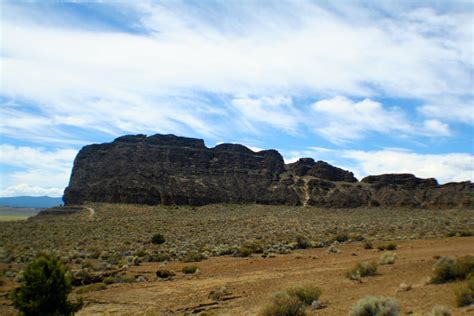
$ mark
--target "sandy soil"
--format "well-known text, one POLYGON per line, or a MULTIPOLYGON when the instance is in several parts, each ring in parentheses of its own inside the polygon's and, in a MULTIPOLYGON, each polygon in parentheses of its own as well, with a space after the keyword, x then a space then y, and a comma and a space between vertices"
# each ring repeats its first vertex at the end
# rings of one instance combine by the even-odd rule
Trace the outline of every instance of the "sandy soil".
POLYGON ((291 254, 268 258, 255 257, 249 258, 219 257, 197 263, 201 271, 195 275, 185 275, 180 272, 185 263, 171 263, 164 266, 157 264, 146 264, 131 268, 130 273, 142 276, 149 281, 132 284, 115 284, 105 290, 91 293, 84 296, 87 305, 78 315, 102 315, 106 312, 115 315, 145 314, 149 315, 197 313, 224 315, 255 315, 268 302, 274 292, 299 283, 314 283, 323 289, 322 300, 328 307, 309 313, 316 315, 347 315, 354 303, 365 295, 382 295, 397 298, 403 307, 403 314, 411 313, 422 315, 436 306, 442 305, 450 308, 454 315, 474 315, 474 306, 462 309, 455 307, 453 290, 459 283, 439 285, 425 284, 437 255, 459 256, 474 253, 474 237, 398 242, 397 261, 392 265, 379 266, 379 275, 362 279, 361 283, 344 278, 344 272, 358 262, 365 260, 377 260, 380 255, 378 250, 364 250, 361 243, 352 243, 339 246, 341 254, 329 254, 326 249, 313 249, 297 251, 291 254), (231 293, 226 300, 217 302, 208 298, 209 291, 224 285, 231 293), (176 271, 176 277, 168 281, 156 280, 155 273, 159 269, 168 269, 176 271), (412 285, 413 289, 409 291, 399 291, 399 285, 403 282, 412 285))

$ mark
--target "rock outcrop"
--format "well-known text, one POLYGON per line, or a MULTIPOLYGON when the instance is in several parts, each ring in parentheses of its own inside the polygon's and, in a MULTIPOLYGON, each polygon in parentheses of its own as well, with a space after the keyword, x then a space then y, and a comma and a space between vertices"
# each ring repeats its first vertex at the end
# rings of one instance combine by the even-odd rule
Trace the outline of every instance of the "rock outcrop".
POLYGON ((171 135, 130 135, 117 138, 111 143, 85 146, 76 157, 69 184, 64 193, 65 205, 81 204, 85 202, 98 202, 152 204, 202 205, 214 203, 245 203, 307 205, 338 208, 371 206, 394 207, 464 208, 474 207, 474 187, 471 182, 453 183, 439 186, 435 179, 421 179, 409 174, 392 174, 367 177, 358 182, 353 173, 310 158, 303 158, 286 166, 282 157, 276 150, 266 150, 255 152, 244 146, 236 144, 221 144, 213 148, 207 148, 202 140, 171 135))

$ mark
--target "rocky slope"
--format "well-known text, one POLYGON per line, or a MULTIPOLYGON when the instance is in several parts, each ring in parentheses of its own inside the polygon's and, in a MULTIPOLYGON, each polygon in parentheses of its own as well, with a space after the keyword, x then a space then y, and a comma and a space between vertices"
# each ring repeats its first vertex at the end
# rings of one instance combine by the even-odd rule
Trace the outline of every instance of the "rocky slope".
POLYGON ((202 205, 214 203, 245 203, 307 205, 326 207, 353 207, 372 206, 395 207, 458 208, 474 208, 474 186, 471 182, 451 183, 439 186, 435 179, 420 179, 410 174, 391 174, 366 177, 359 182, 351 172, 333 166, 323 161, 316 162, 310 158, 303 158, 292 164, 285 164, 281 155, 275 149, 255 152, 244 146, 236 144, 223 144, 208 149, 202 140, 198 139, 156 134, 152 136, 134 135, 120 137, 109 143, 85 146, 76 156, 69 185, 64 192, 64 201, 66 205, 80 204, 86 202, 98 202, 154 204, 202 205))

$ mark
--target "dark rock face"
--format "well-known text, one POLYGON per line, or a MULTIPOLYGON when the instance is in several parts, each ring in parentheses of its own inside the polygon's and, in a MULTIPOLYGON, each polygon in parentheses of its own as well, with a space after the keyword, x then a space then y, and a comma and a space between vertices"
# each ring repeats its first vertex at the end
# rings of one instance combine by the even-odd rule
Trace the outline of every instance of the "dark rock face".
POLYGON ((383 174, 385 175, 373 176, 367 176, 360 181, 370 184, 376 188, 380 188, 389 186, 393 188, 411 189, 422 188, 428 189, 429 188, 434 188, 438 186, 436 179, 432 178, 426 179, 422 179, 418 178, 411 174, 383 174))
POLYGON ((278 180, 278 175, 284 171, 284 160, 278 152, 271 150, 256 153, 241 145, 223 144, 211 149, 207 148, 202 140, 168 135, 156 135, 149 137, 139 135, 119 137, 113 143, 85 146, 76 157, 69 187, 65 191, 66 204, 78 204, 85 201, 97 201, 117 203, 176 204, 184 204, 199 205, 224 202, 233 203, 249 202, 264 203, 283 203, 287 198, 280 193, 279 197, 274 197, 268 188, 278 180))
POLYGON ((320 179, 333 181, 357 182, 357 181, 352 172, 344 170, 340 168, 335 167, 323 161, 316 162, 311 158, 301 158, 296 162, 288 165, 288 169, 292 171, 295 175, 299 176, 303 176, 307 175, 315 177, 320 179))
POLYGON ((294 163, 285 165, 282 157, 275 149, 255 152, 244 146, 236 144, 221 144, 213 148, 207 148, 202 140, 171 135, 130 135, 120 137, 110 143, 85 146, 76 157, 69 184, 64 193, 65 206, 89 202, 156 204, 201 205, 215 203, 244 203, 309 205, 338 208, 372 206, 395 207, 424 207, 437 208, 474 207, 473 186, 471 182, 455 183, 438 186, 435 179, 421 179, 409 174, 370 176, 358 183, 353 173, 310 158, 303 158, 294 163))

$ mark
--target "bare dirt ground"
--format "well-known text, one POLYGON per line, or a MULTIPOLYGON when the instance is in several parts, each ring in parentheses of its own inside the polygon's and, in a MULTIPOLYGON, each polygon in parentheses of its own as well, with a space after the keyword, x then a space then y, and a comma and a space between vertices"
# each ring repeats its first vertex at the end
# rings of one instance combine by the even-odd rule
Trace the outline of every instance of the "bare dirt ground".
POLYGON ((363 249, 362 243, 352 243, 339 246, 341 254, 329 254, 326 249, 299 250, 287 255, 279 255, 274 258, 262 258, 256 255, 250 258, 218 257, 196 263, 201 272, 191 276, 179 272, 186 263, 170 263, 165 266, 153 263, 131 268, 130 274, 141 275, 151 281, 129 284, 115 284, 102 291, 93 292, 84 296, 86 305, 78 315, 130 315, 134 314, 167 315, 202 312, 213 315, 255 315, 270 299, 273 293, 296 284, 312 283, 322 288, 323 292, 321 299, 328 307, 310 313, 310 315, 347 315, 355 302, 366 295, 380 295, 394 297, 402 304, 403 314, 412 312, 416 315, 423 315, 436 306, 442 305, 448 307, 454 315, 474 315, 474 306, 462 309, 455 306, 453 289, 461 284, 458 282, 440 285, 426 284, 435 260, 435 256, 454 256, 474 254, 474 237, 425 240, 418 240, 398 242, 397 261, 392 265, 379 266, 379 275, 362 279, 362 283, 345 278, 343 273, 358 262, 366 260, 377 260, 380 255, 380 251, 363 249), (231 292, 224 301, 214 301, 208 298, 209 292, 223 285, 231 292), (170 280, 156 280, 155 271, 164 268, 176 271, 176 277, 170 280), (412 289, 408 291, 400 291, 399 286, 402 282, 412 285, 412 289))

